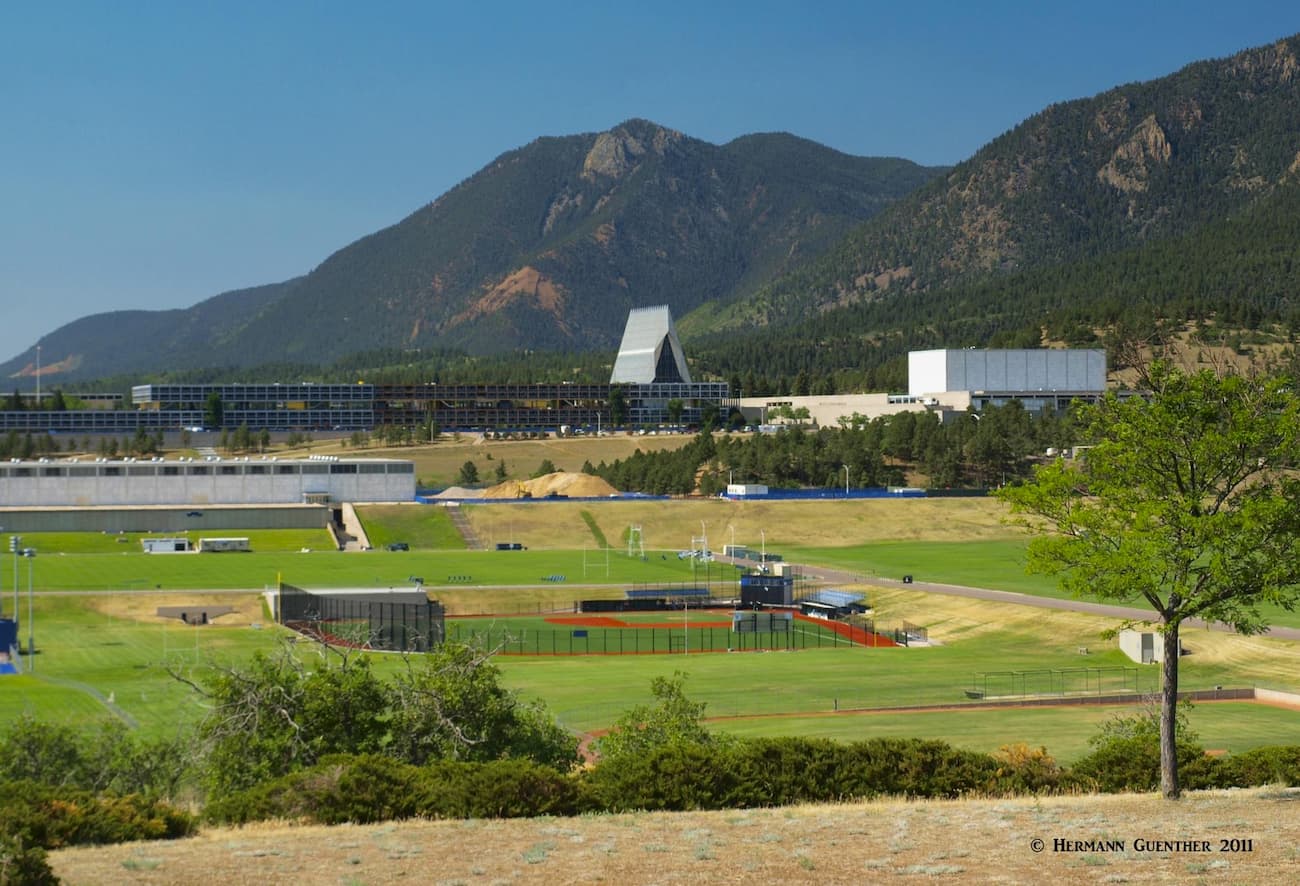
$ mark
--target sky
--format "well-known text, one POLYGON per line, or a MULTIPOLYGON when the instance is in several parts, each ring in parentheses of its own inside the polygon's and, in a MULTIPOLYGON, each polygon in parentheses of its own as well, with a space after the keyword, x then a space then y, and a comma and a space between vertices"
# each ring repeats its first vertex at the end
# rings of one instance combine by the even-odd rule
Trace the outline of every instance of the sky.
MULTIPOLYGON (((1116 85, 1164 76, 1194 61, 1225 56, 1300 32, 1300 3, 1257 0, 1161 2, 875 2, 558 2, 318 2, 11 0, 0 5, 0 362, 24 353, 67 322, 108 310, 185 308, 218 293, 300 276, 357 238, 399 221, 495 159, 539 137, 602 131, 639 116, 718 145, 752 132, 786 131, 859 156, 900 156, 924 164, 954 164, 1051 103, 1094 95, 1116 85)), ((44 363, 67 356, 41 349, 44 363)))

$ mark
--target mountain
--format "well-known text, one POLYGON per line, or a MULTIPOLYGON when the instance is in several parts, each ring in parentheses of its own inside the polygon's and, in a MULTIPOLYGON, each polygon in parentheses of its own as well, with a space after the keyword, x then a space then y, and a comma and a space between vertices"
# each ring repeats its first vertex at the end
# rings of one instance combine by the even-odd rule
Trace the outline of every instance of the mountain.
MULTIPOLYGON (((933 347, 1093 344, 1148 337, 1159 327, 1195 321, 1198 334, 1234 335, 1245 348, 1253 335, 1300 338, 1300 36, 1228 57, 1195 63, 1167 77, 1049 106, 950 169, 926 169, 901 160, 853 158, 787 134, 752 135, 718 147, 639 119, 602 133, 541 139, 501 157, 409 218, 340 250, 303 278, 254 291, 226 294, 187 311, 87 318, 42 339, 44 357, 87 377, 117 372, 283 363, 318 365, 364 351, 380 354, 415 348, 497 355, 520 349, 612 350, 629 308, 668 303, 703 375, 745 380, 746 394, 782 378, 826 389, 899 389, 906 350, 933 347)), ((0 368, 12 374, 33 360, 31 353, 0 368)))
POLYGON ((822 258, 769 285, 717 321, 722 325, 779 322, 865 300, 892 298, 986 281, 996 285, 1024 272, 1093 259, 1181 237, 1261 205, 1300 179, 1300 35, 1224 59, 1195 63, 1163 79, 1118 87, 1092 98, 1051 105, 858 229, 822 258))
MULTIPOLYGON (((478 173, 402 221, 341 249, 300 279, 221 295, 183 311, 108 313, 78 320, 41 339, 42 350, 55 381, 125 373, 281 362, 321 364, 358 351, 386 348, 459 348, 471 353, 497 353, 514 349, 613 349, 630 308, 667 303, 679 317, 706 303, 728 305, 830 248, 851 229, 944 170, 925 168, 904 160, 852 157, 788 134, 749 135, 719 147, 643 120, 630 120, 606 132, 539 140, 497 158, 478 173)), ((34 350, 0 367, 4 374, 31 372, 34 350)))

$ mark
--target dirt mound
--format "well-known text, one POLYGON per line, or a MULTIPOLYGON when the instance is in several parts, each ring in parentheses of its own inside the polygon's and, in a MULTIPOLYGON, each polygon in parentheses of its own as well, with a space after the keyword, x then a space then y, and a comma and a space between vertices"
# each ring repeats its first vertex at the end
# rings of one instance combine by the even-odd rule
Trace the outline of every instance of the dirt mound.
POLYGON ((479 498, 483 497, 483 490, 470 489, 459 486, 452 486, 433 497, 440 499, 462 499, 479 498))
POLYGON ((619 494, 617 490, 604 480, 598 477, 582 473, 556 472, 526 481, 507 481, 484 490, 483 497, 493 499, 542 498, 549 496, 578 497, 606 497, 619 494))

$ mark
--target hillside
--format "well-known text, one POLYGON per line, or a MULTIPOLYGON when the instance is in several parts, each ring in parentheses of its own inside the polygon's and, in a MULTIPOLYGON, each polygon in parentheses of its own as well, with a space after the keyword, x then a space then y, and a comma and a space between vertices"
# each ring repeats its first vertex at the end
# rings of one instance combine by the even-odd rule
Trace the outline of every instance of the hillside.
POLYGON ((765 289, 753 311, 771 318, 795 315, 811 303, 823 308, 868 297, 936 289, 1109 254, 1192 232, 1270 199, 1280 188, 1300 181, 1300 35, 1221 60, 1198 62, 1162 79, 1118 87, 1092 98, 1053 105, 1020 124, 844 240, 823 259, 765 289))
MULTIPOLYGON (((497 158, 473 176, 396 224, 340 249, 305 276, 282 284, 218 296, 185 311, 95 315, 59 329, 42 340, 48 383, 134 372, 280 363, 321 364, 364 350, 454 348, 476 354, 531 349, 591 350, 615 347, 630 308, 667 303, 679 317, 706 302, 730 303, 833 246, 847 231, 940 172, 902 160, 851 157, 788 134, 750 135, 718 147, 643 120, 630 120, 606 132, 541 139, 497 158)), ((34 350, 0 367, 7 376, 25 371, 34 361, 34 350)))
POLYGON ((744 392, 773 393, 797 377, 834 378, 836 389, 906 389, 906 351, 930 348, 975 347, 1037 347, 1049 343, 1108 348, 1111 370, 1123 370, 1128 346, 1179 342, 1191 366, 1199 355, 1224 349, 1249 358, 1256 369, 1292 363, 1295 330, 1300 329, 1300 184, 1289 181, 1251 205, 1193 231, 1107 254, 943 287, 881 293, 740 337, 720 333, 692 343, 703 370, 733 379, 733 386, 744 392))

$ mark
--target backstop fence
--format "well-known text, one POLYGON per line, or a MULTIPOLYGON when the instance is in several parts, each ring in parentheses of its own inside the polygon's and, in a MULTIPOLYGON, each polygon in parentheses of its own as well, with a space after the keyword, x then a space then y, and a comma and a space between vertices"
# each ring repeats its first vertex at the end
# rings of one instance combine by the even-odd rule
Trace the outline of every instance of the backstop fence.
POLYGON ((973 675, 970 688, 966 690, 967 697, 975 699, 1015 697, 1129 694, 1148 694, 1158 690, 1158 671, 1133 667, 1084 667, 1078 668, 978 672, 973 675))
POLYGON ((396 592, 380 594, 319 593, 282 583, 279 587, 276 621, 300 633, 336 644, 384 651, 425 652, 443 643, 446 638, 445 610, 438 602, 430 600, 421 592, 396 592))
POLYGON ((853 636, 796 623, 790 630, 768 631, 736 631, 728 627, 651 627, 643 628, 599 627, 562 629, 502 627, 453 621, 447 626, 448 641, 480 646, 505 654, 528 655, 576 655, 692 654, 706 652, 791 651, 807 649, 888 646, 900 645, 891 637, 859 631, 853 636))

